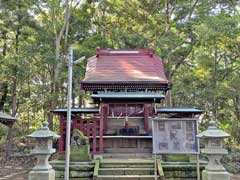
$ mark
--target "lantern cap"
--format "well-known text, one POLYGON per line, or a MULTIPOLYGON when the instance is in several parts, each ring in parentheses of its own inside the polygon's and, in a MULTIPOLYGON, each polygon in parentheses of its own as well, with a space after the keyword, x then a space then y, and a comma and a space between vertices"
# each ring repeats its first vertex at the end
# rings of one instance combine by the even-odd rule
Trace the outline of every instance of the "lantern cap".
POLYGON ((216 121, 212 120, 209 122, 209 126, 207 130, 200 133, 200 135, 199 133, 197 137, 202 138, 225 138, 230 137, 230 134, 227 133, 221 130, 216 127, 216 121))
POLYGON ((50 124, 46 121, 44 121, 43 124, 42 128, 40 130, 36 131, 29 135, 28 136, 28 137, 35 138, 52 138, 50 137, 54 138, 58 138, 61 137, 54 132, 50 130, 49 129, 48 125, 50 124))

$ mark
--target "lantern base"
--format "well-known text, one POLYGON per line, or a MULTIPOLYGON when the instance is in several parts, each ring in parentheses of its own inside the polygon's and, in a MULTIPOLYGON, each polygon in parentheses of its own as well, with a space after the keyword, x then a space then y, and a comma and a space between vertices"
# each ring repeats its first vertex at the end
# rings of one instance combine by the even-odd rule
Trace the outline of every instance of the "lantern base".
POLYGON ((34 171, 34 170, 29 173, 29 177, 28 180, 55 180, 55 171, 52 169, 48 171, 34 171))
POLYGON ((226 171, 210 171, 204 170, 202 173, 202 179, 205 180, 230 180, 230 176, 228 172, 226 171))

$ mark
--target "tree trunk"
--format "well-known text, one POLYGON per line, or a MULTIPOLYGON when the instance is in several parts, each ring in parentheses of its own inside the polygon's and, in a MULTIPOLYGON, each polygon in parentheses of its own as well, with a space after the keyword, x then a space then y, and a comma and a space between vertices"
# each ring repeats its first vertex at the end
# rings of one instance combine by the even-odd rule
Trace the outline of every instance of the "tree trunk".
POLYGON ((232 133, 233 138, 239 143, 240 143, 240 133, 239 129, 240 121, 240 109, 239 107, 240 99, 238 95, 236 95, 236 96, 232 98, 233 102, 234 113, 236 117, 237 118, 233 121, 231 135, 232 133))
MULTIPOLYGON (((8 84, 5 80, 5 82, 2 82, 1 90, 2 94, 2 96, 0 102, 0 111, 2 111, 4 107, 4 105, 7 99, 8 88, 8 84)), ((7 52, 7 32, 3 32, 2 35, 3 33, 3 46, 2 53, 3 57, 6 56, 7 52)))
POLYGON ((3 32, 2 35, 3 33, 3 48, 2 52, 3 56, 6 56, 7 50, 7 32, 3 32))
POLYGON ((236 120, 239 124, 240 122, 240 107, 239 109, 240 99, 238 95, 237 97, 236 95, 235 100, 233 100, 234 104, 234 109, 235 109, 234 113, 235 111, 236 120))
MULTIPOLYGON (((12 125, 9 125, 8 128, 7 142, 6 153, 6 159, 9 159, 10 155, 11 157, 12 151, 12 125)), ((12 101, 12 116, 15 117, 17 108, 17 100, 16 96, 17 82, 16 78, 14 78, 13 83, 12 101)))
POLYGON ((79 98, 78 107, 82 107, 83 101, 82 92, 80 91, 79 95, 80 93, 79 98))
MULTIPOLYGON (((69 0, 65 0, 65 15, 63 25, 61 29, 58 34, 57 29, 55 32, 55 63, 52 67, 52 73, 51 92, 51 97, 52 97, 50 101, 50 110, 52 110, 56 109, 59 97, 59 91, 60 83, 58 78, 59 78, 60 71, 61 65, 60 59, 61 41, 64 35, 64 31, 66 36, 68 35, 68 31, 67 27, 69 22, 70 14, 69 0)), ((50 111, 48 115, 49 127, 51 129, 53 129, 53 115, 50 111)), ((52 22, 55 27, 56 27, 55 17, 52 17, 53 22, 52 22)), ((52 14, 52 16, 55 16, 55 14, 52 14)))
MULTIPOLYGON (((171 69, 171 58, 169 54, 167 61, 167 79, 171 82, 172 82, 171 69)), ((172 89, 169 89, 167 93, 166 100, 166 104, 168 107, 172 107, 173 106, 172 101, 172 89)))
MULTIPOLYGON (((13 77, 13 81, 12 96, 12 116, 15 117, 17 112, 17 66, 16 64, 14 68, 15 70, 15 77, 13 77)), ((7 143, 6 154, 6 158, 8 159, 12 153, 12 125, 9 126, 7 138, 7 143)), ((16 31, 15 40, 15 46, 16 60, 17 58, 19 49, 19 45, 20 27, 18 27, 16 31)), ((18 16, 18 24, 20 24, 20 19, 18 16)), ((17 65, 17 62, 16 63, 17 65)))
POLYGON ((8 126, 7 142, 6 153, 6 159, 8 160, 10 157, 12 153, 12 126, 8 126))
POLYGON ((7 99, 8 87, 8 83, 7 82, 3 82, 2 85, 1 89, 2 93, 2 96, 0 100, 0 111, 2 111, 4 107, 4 105, 7 99))
MULTIPOLYGON (((165 32, 168 33, 170 29, 170 8, 171 4, 169 0, 167 0, 166 2, 165 0, 165 5, 166 21, 166 25, 165 32)), ((170 82, 171 82, 172 78, 171 77, 171 49, 168 50, 169 53, 167 59, 167 77, 170 82)), ((172 91, 170 88, 167 93, 166 100, 166 104, 168 107, 172 107, 172 91)))
MULTIPOLYGON (((50 110, 48 113, 48 117, 49 127, 51 131, 53 128, 53 115, 50 111, 55 109, 56 107, 55 103, 56 105, 55 95, 55 91, 54 86, 55 88, 54 78, 52 78, 51 87, 51 91, 50 89, 51 93, 50 106, 50 110)), ((54 69, 53 70, 54 72, 54 69)))

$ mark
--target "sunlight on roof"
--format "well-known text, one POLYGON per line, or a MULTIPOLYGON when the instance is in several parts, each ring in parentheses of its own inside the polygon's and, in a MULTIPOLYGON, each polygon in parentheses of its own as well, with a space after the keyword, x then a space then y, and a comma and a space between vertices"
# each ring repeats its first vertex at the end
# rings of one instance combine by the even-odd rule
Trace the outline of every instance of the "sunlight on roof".
POLYGON ((154 80, 159 80, 161 79, 157 76, 152 75, 154 74, 149 75, 144 72, 144 70, 136 70, 136 67, 134 66, 130 63, 125 61, 121 61, 120 63, 122 68, 122 73, 124 73, 128 74, 129 79, 130 77, 136 79, 154 80))
POLYGON ((140 52, 138 51, 109 51, 110 54, 137 54, 140 52))

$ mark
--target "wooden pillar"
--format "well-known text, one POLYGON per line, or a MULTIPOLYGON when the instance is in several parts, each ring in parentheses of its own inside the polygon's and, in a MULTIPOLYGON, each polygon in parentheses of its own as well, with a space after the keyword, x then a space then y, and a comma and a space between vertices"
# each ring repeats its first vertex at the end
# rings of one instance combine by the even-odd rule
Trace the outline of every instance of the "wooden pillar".
POLYGON ((84 132, 84 126, 83 128, 84 123, 83 125, 83 120, 81 116, 79 118, 80 124, 79 122, 79 127, 80 131, 84 132))
POLYGON ((105 104, 104 107, 104 111, 103 109, 104 113, 104 119, 103 117, 104 123, 104 128, 103 129, 107 131, 108 127, 107 116, 108 116, 109 108, 109 104, 105 104))
POLYGON ((92 150, 93 154, 96 154, 96 142, 97 128, 97 124, 96 119, 93 119, 93 135, 92 133, 93 139, 93 140, 92 144, 93 142, 92 146, 92 150))
POLYGON ((102 154, 103 152, 103 132, 104 126, 105 112, 105 105, 103 104, 101 104, 101 113, 100 117, 101 115, 100 121, 100 125, 99 140, 99 153, 102 154))
POLYGON ((149 106, 150 108, 149 104, 144 104, 144 130, 147 131, 149 130, 149 121, 148 123, 149 115, 149 106))
MULTIPOLYGON (((86 126, 86 135, 88 137, 90 136, 90 125, 89 122, 87 123, 87 126, 86 126)), ((87 120, 88 121, 88 120, 87 120)))
POLYGON ((59 145, 58 144, 59 147, 58 148, 59 152, 63 152, 65 148, 64 149, 65 145, 64 141, 65 135, 64 137, 65 132, 64 134, 64 129, 66 125, 65 121, 67 120, 65 119, 64 115, 61 115, 60 118, 60 138, 58 143, 59 145))

